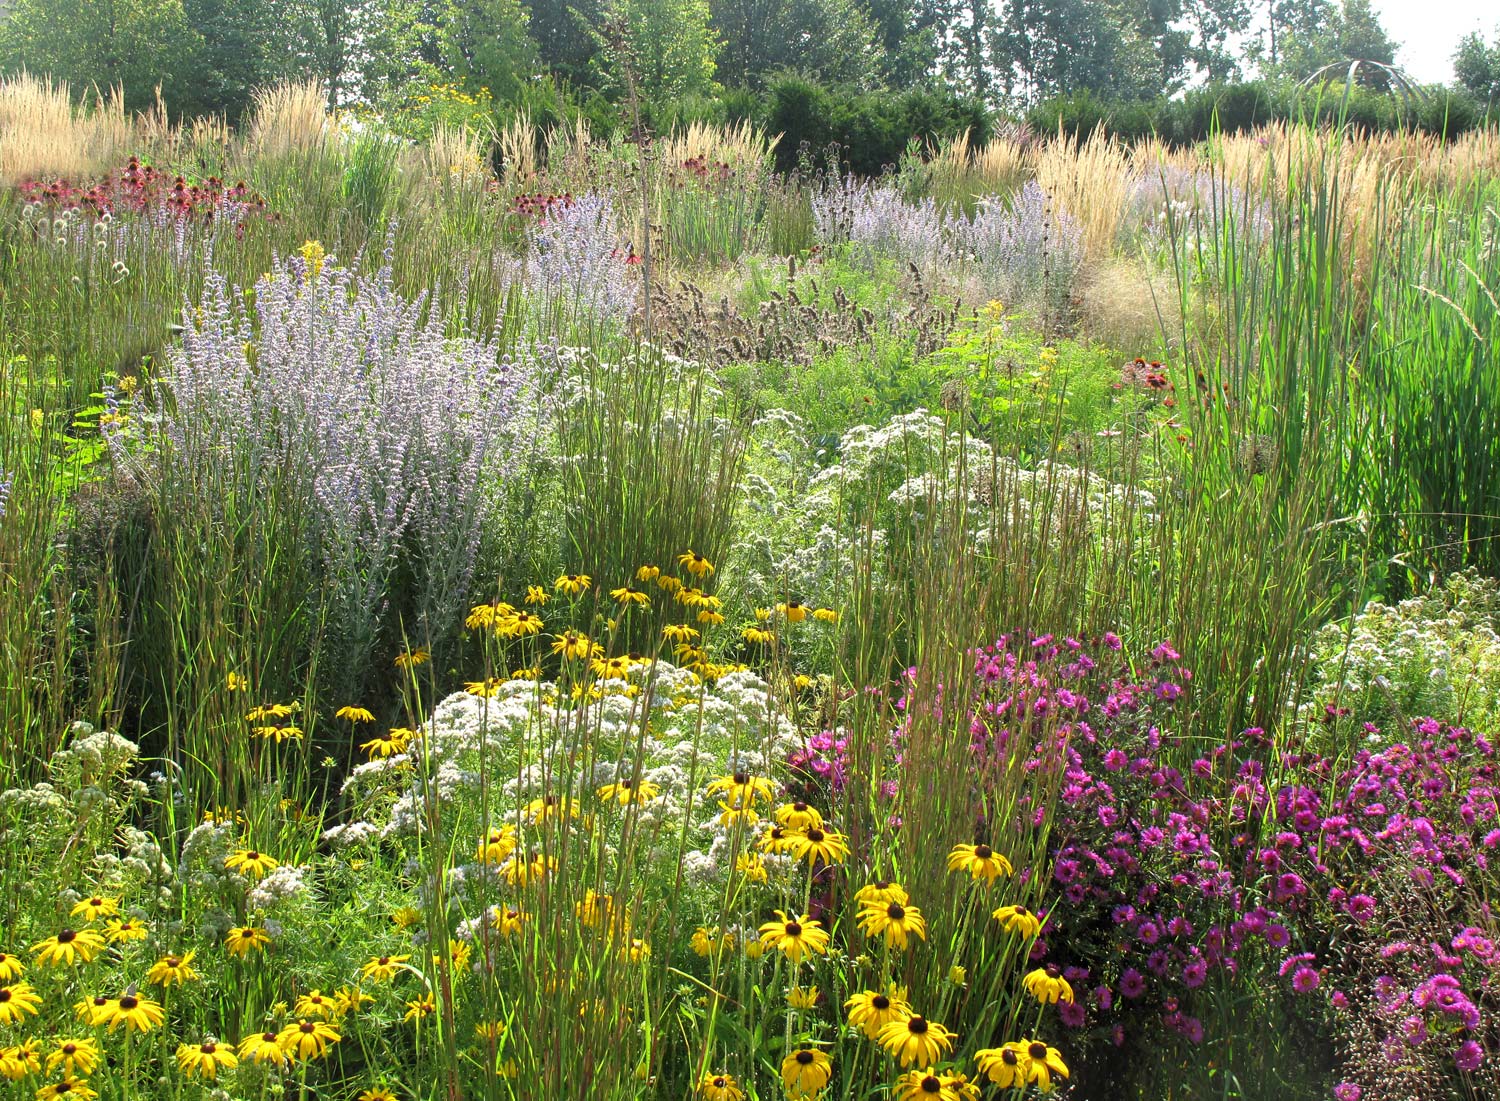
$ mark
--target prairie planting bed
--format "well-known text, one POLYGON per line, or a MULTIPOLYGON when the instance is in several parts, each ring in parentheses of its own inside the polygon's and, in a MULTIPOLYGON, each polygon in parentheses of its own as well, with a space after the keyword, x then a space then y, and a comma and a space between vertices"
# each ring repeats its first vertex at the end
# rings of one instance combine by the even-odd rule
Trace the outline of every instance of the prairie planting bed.
MULTIPOLYGON (((0 225, 0 1098, 467 1098, 1197 1098, 1478 1099, 1500 1095, 1497 736, 1500 720, 1500 138, 1477 130, 1452 143, 1284 126, 1186 148, 1020 137, 913 150, 878 180, 809 153, 796 175, 777 173, 774 134, 700 126, 642 141, 575 128, 508 132, 500 156, 464 129, 416 142, 324 117, 315 89, 275 88, 234 135, 81 109, 6 155, 0 225)), ((22 77, 0 87, 10 118, 57 93, 22 77)))

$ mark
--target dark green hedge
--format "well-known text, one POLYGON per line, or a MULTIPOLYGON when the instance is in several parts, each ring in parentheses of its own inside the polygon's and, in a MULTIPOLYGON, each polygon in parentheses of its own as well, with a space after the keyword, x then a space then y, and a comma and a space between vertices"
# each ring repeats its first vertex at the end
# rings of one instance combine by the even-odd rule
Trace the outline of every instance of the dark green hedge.
MULTIPOLYGON (((1156 135, 1173 145, 1200 141, 1214 132, 1242 131, 1281 119, 1299 119, 1321 123, 1343 123, 1373 131, 1392 131, 1408 127, 1450 138, 1486 123, 1485 112, 1468 96, 1437 87, 1419 95, 1382 94, 1357 86, 1345 97, 1343 84, 1329 85, 1322 92, 1262 82, 1249 82, 1226 85, 1211 85, 1189 91, 1177 100, 1108 102, 1086 92, 1049 99, 1027 114, 1027 122, 1040 133, 1088 134, 1101 124, 1106 132, 1130 140, 1156 135)), ((1500 114, 1488 120, 1500 123, 1500 114)))

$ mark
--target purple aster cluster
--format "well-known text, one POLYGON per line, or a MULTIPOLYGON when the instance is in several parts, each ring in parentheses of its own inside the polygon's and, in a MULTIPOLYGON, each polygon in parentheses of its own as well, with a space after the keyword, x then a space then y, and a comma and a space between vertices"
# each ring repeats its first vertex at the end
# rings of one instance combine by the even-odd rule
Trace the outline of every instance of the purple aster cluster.
MULTIPOLYGON (((1378 1030, 1392 1065, 1419 1063, 1428 1079, 1490 1073, 1500 1030, 1496 923, 1488 902, 1498 886, 1490 865, 1500 841, 1500 777, 1493 743, 1476 733, 1423 718, 1410 724, 1396 744, 1332 758, 1315 753, 1295 734, 1249 729, 1216 745, 1190 735, 1192 673, 1168 643, 1127 664, 1115 635, 1091 643, 1059 638, 1004 639, 974 652, 976 681, 969 726, 975 784, 998 783, 1017 754, 1041 791, 1059 786, 1055 807, 1021 800, 1018 829, 1050 829, 1053 887, 1060 897, 1035 956, 1070 960, 1078 1003, 1059 1019, 1086 1040, 1154 1042, 1142 1033, 1167 1031, 1193 1044, 1204 1041, 1207 1000, 1238 984, 1276 993, 1291 1012, 1323 1029, 1330 1046, 1354 1020, 1378 1030)), ((1356 1061, 1343 1067, 1342 1097, 1370 1096, 1369 1068, 1356 1061)))

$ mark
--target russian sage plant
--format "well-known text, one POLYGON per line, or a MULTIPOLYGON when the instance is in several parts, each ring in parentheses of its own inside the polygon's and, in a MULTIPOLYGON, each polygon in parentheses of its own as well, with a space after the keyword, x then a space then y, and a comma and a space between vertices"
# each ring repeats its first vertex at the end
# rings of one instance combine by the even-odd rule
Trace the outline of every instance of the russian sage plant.
POLYGON ((971 260, 987 291, 1006 301, 1042 301, 1050 311, 1066 304, 1083 259, 1082 229, 1070 215, 1057 208, 1036 181, 1028 181, 1007 203, 991 200, 981 203, 972 219, 960 218, 954 230, 961 250, 971 260))
POLYGON ((623 242, 611 199, 606 195, 590 194, 552 205, 529 239, 525 268, 525 283, 530 291, 545 302, 600 319, 620 321, 628 319, 639 304, 640 288, 634 276, 634 252, 623 242))
POLYGON ((229 484, 253 496, 274 480, 308 513, 314 563, 320 566, 339 659, 362 669, 389 611, 414 613, 400 628, 425 642, 442 640, 456 628, 472 579, 483 533, 502 481, 518 469, 541 418, 534 371, 484 340, 446 335, 439 310, 422 298, 406 299, 394 289, 389 263, 372 275, 318 258, 281 263, 248 294, 231 288, 221 276, 209 277, 200 307, 188 312, 182 346, 171 356, 164 379, 173 400, 164 423, 172 464, 182 473, 217 464, 232 471, 229 484), (410 578, 410 599, 405 609, 392 590, 398 578, 410 578))
POLYGON ((829 242, 848 242, 854 259, 871 267, 881 259, 925 267, 945 259, 949 253, 945 232, 945 220, 934 200, 927 198, 915 204, 907 203, 894 186, 846 180, 835 187, 828 188, 812 198, 814 220, 820 239, 829 242))

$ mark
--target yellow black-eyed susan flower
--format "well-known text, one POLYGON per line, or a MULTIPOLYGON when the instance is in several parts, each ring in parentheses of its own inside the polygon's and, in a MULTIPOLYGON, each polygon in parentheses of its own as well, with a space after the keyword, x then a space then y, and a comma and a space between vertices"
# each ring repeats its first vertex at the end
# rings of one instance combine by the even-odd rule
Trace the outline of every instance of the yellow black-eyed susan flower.
POLYGON ((988 1077, 991 1082, 1002 1090, 1023 1089, 1028 1085, 1027 1072, 1029 1061, 1025 1043, 1009 1042, 998 1047, 976 1050, 974 1057, 980 1072, 988 1077))
POLYGON ((1009 860, 1002 854, 996 852, 987 844, 974 844, 962 843, 953 847, 947 858, 948 872, 960 871, 969 873, 975 881, 982 879, 989 885, 1002 875, 1010 876, 1014 871, 1009 860))
POLYGON ((375 717, 372 712, 363 707, 354 705, 347 705, 338 709, 335 713, 335 717, 354 723, 371 723, 375 721, 375 717))
POLYGON ((288 718, 293 714, 294 709, 291 705, 278 703, 259 705, 246 712, 244 717, 248 722, 257 723, 288 718))
POLYGON ((590 587, 592 580, 591 576, 586 574, 562 574, 555 580, 554 588, 569 595, 579 595, 590 587))
POLYGON ((542 606, 549 602, 551 597, 544 587, 539 585, 529 585, 523 603, 534 606, 542 606))
POLYGON ((258 880, 279 866, 279 862, 271 856, 254 849, 241 849, 234 852, 225 858, 225 868, 253 881, 258 880))
POLYGON ((24 974, 25 966, 20 958, 12 954, 0 952, 0 983, 5 983, 18 978, 24 974))
POLYGON ((1017 905, 1000 906, 992 913, 992 917, 1008 932, 1024 937, 1035 937, 1040 933, 1041 923, 1037 915, 1023 906, 1017 905))
POLYGON ((107 896, 93 895, 79 900, 70 910, 70 916, 80 918, 86 923, 114 916, 118 913, 118 900, 107 896))
POLYGON ((115 944, 143 940, 149 934, 146 925, 142 920, 127 917, 111 919, 106 922, 105 929, 105 936, 108 943, 115 944))
POLYGON ((698 1094, 706 1101, 744 1101, 745 1095, 731 1074, 707 1072, 699 1081, 698 1094))
POLYGON ((769 874, 768 869, 763 858, 760 854, 752 852, 741 852, 736 859, 736 872, 752 883, 763 884, 768 882, 769 874))
POLYGON ((197 980, 201 977, 191 964, 196 951, 189 951, 183 954, 164 956, 156 961, 147 972, 147 982, 165 987, 173 985, 184 985, 188 982, 197 980))
POLYGON ((938 1073, 932 1066, 924 1070, 911 1070, 900 1076, 895 1084, 893 1096, 896 1101, 963 1101, 949 1075, 938 1073))
POLYGON ((1027 1082, 1038 1086, 1041 1092, 1048 1093, 1055 1087, 1055 1079, 1066 1079, 1069 1075, 1069 1070, 1057 1049, 1037 1040, 1023 1041, 1027 1059, 1026 1070, 1027 1082))
POLYGON ((479 843, 476 853, 476 859, 482 863, 501 864, 513 853, 517 846, 516 830, 513 826, 507 824, 499 827, 491 827, 479 843))
POLYGON ((838 614, 836 610, 825 607, 819 607, 814 609, 812 614, 815 619, 823 622, 832 623, 836 622, 838 618, 838 614))
POLYGON ((331 1020, 341 1016, 341 1009, 335 996, 325 994, 319 989, 314 989, 299 996, 295 1003, 293 1011, 296 1016, 303 1018, 319 1018, 325 1020, 331 1020))
POLYGON ((774 795, 774 787, 769 779, 754 776, 742 771, 719 777, 709 784, 707 790, 710 795, 723 794, 732 805, 751 805, 758 798, 772 799, 774 795))
POLYGON ((341 1040, 341 1034, 325 1021, 304 1019, 285 1026, 277 1035, 276 1043, 287 1056, 294 1060, 303 1061, 324 1057, 331 1045, 341 1040))
POLYGON ((610 596, 622 605, 630 605, 649 606, 650 602, 649 595, 643 591, 637 590, 629 586, 624 586, 611 590, 610 596))
POLYGON ((495 632, 497 636, 507 638, 521 638, 538 634, 544 628, 544 621, 537 614, 524 610, 520 610, 496 622, 495 632))
POLYGON ((789 601, 776 604, 776 609, 788 622, 799 623, 807 618, 808 610, 806 606, 797 601, 789 601))
POLYGON ((930 1022, 920 1015, 914 1014, 904 1019, 893 1020, 882 1027, 876 1038, 878 1043, 904 1067, 936 1064, 944 1052, 952 1050, 954 1035, 941 1024, 930 1022))
POLYGON ((911 1009, 903 993, 894 989, 884 991, 867 990, 852 996, 844 1003, 850 1024, 857 1028, 869 1039, 874 1040, 885 1026, 894 1021, 904 1020, 912 1015, 911 1009))
POLYGON ((386 1087, 374 1086, 361 1091, 356 1097, 355 1101, 398 1101, 397 1095, 386 1087))
POLYGON ((604 658, 597 658, 592 661, 590 667, 592 672, 601 679, 625 679, 628 675, 633 664, 627 655, 617 655, 604 658))
POLYGON ((47 1085, 38 1090, 36 1094, 37 1101, 94 1101, 98 1096, 97 1092, 89 1086, 85 1080, 67 1074, 62 1080, 47 1085))
POLYGON ((231 671, 226 675, 225 688, 227 692, 240 692, 248 690, 249 686, 248 680, 237 672, 231 671))
POLYGON ((576 803, 569 797, 550 794, 530 800, 523 810, 532 825, 542 825, 567 818, 579 818, 580 811, 576 803))
POLYGON ((635 781, 628 777, 624 777, 612 783, 603 785, 596 789, 597 797, 605 802, 613 802, 623 806, 631 804, 644 804, 658 797, 661 790, 659 785, 649 780, 635 781))
POLYGON ((861 905, 883 904, 891 902, 906 903, 909 899, 908 892, 898 883, 888 880, 876 880, 860 888, 855 894, 855 901, 861 905))
POLYGON ((8 986, 0 986, 0 1024, 18 1024, 27 1016, 38 1016, 40 1011, 41 998, 27 982, 17 982, 8 986))
POLYGON ((724 800, 718 800, 720 811, 717 821, 723 827, 727 829, 736 826, 753 826, 760 821, 759 815, 752 806, 733 805, 724 800))
POLYGON ((774 642, 774 632, 752 625, 743 628, 742 635, 746 643, 753 645, 769 645, 774 642))
POLYGON ((425 647, 418 647, 411 650, 404 650, 397 654, 393 662, 396 668, 404 670, 409 670, 431 661, 430 651, 425 647))
POLYGON ((816 1049, 800 1048, 790 1052, 783 1060, 781 1071, 784 1089, 790 1098, 813 1098, 828 1085, 832 1075, 831 1061, 825 1053, 816 1049))
POLYGON ((197 1045, 179 1044, 176 1053, 176 1060, 181 1071, 188 1076, 210 1081, 215 1080, 219 1071, 233 1069, 239 1061, 231 1045, 221 1045, 213 1040, 205 1040, 197 1045))
POLYGON ((518 934, 523 928, 528 916, 520 908, 496 906, 490 909, 490 924, 492 929, 503 937, 518 934))
POLYGON ((760 836, 756 844, 762 852, 774 854, 785 854, 793 851, 793 841, 798 835, 796 831, 789 830, 784 826, 773 826, 760 836))
POLYGON ((406 1002, 406 1011, 403 1018, 405 1021, 420 1024, 428 1017, 436 1013, 437 1007, 434 998, 429 994, 424 994, 417 998, 406 1002))
POLYGON ((279 1066, 288 1062, 288 1055, 280 1043, 276 1032, 263 1032, 245 1037, 238 1046, 237 1053, 241 1059, 256 1064, 268 1064, 279 1066))
POLYGON ((373 958, 361 967, 360 973, 362 977, 377 981, 389 981, 411 957, 407 955, 385 955, 373 958))
POLYGON ((818 809, 801 800, 780 805, 775 811, 774 818, 777 823, 795 831, 800 831, 812 828, 822 828, 824 824, 823 817, 818 809))
POLYGON ((655 579, 658 586, 668 593, 675 594, 681 591, 684 587, 682 582, 677 578, 668 574, 661 574, 655 579))
POLYGON ((636 580, 643 582, 650 582, 655 580, 660 577, 661 573, 660 568, 654 565, 642 565, 636 570, 635 575, 636 580))
POLYGON ((731 950, 734 944, 733 934, 726 932, 721 936, 717 928, 711 929, 699 925, 690 938, 690 947, 697 956, 704 957, 731 950))
POLYGON ((226 950, 232 955, 242 959, 247 958, 251 953, 263 950, 270 942, 269 932, 263 927, 247 925, 232 928, 227 932, 225 942, 226 950))
POLYGON ((61 1068, 65 1075, 91 1075, 101 1062, 101 1054, 96 1040, 89 1038, 59 1038, 46 1058, 46 1069, 49 1074, 61 1068))
POLYGON ((465 626, 470 629, 492 629, 498 620, 514 612, 513 606, 504 602, 497 601, 489 603, 473 606, 465 620, 465 626))
POLYGON ((19 1081, 30 1075, 41 1074, 40 1041, 32 1037, 10 1047, 0 1047, 0 1077, 12 1082, 19 1081))
POLYGON ((886 903, 874 903, 863 906, 859 912, 858 925, 871 938, 882 937, 887 947, 908 950, 912 935, 926 941, 926 923, 918 908, 908 903, 892 901, 886 903))
POLYGON ((384 737, 378 736, 361 744, 360 748, 372 758, 388 758, 405 752, 409 744, 411 731, 405 728, 392 728, 384 737))
POLYGON ((715 567, 707 558, 690 549, 678 556, 678 561, 692 576, 701 578, 711 575, 715 572, 715 567))
POLYGON ((508 885, 524 887, 539 882, 557 869, 557 858, 534 852, 529 854, 523 859, 515 855, 501 867, 500 874, 508 885))
POLYGON ((849 851, 847 841, 842 834, 816 827, 812 827, 790 834, 791 850, 794 856, 811 864, 819 862, 830 865, 838 863, 847 857, 849 851))
POLYGON ((777 920, 762 924, 759 928, 760 939, 767 947, 781 951, 792 965, 797 965, 803 958, 827 953, 830 935, 822 928, 822 923, 805 914, 800 917, 789 917, 785 911, 776 910, 777 920))
POLYGON ((1061 970, 1054 962, 1027 973, 1023 980, 1024 988, 1040 1001, 1048 1004, 1073 1003, 1074 997, 1070 983, 1062 975, 1061 970))
POLYGON ((55 967, 70 966, 77 962, 90 963, 105 947, 105 941, 101 935, 91 930, 81 930, 63 929, 53 936, 45 939, 32 947, 31 951, 37 954, 39 964, 55 967))
POLYGON ((465 682, 465 691, 469 694, 481 698, 491 698, 497 695, 504 682, 501 678, 492 676, 480 681, 465 682))
POLYGON ((559 636, 555 636, 552 646, 552 652, 570 660, 586 660, 602 649, 591 641, 586 634, 570 630, 559 636))
POLYGON ((799 1010, 812 1010, 817 1006, 821 993, 816 985, 810 986, 792 986, 787 992, 786 999, 789 1007, 799 1010))
POLYGON ((111 1000, 106 1008, 105 1023, 110 1033, 121 1026, 128 1032, 147 1032, 163 1023, 165 1016, 164 1008, 157 1002, 128 991, 116 999, 111 1000))
POLYGON ((686 624, 669 624, 662 627, 662 634, 665 640, 676 643, 689 643, 699 636, 699 631, 686 624))

